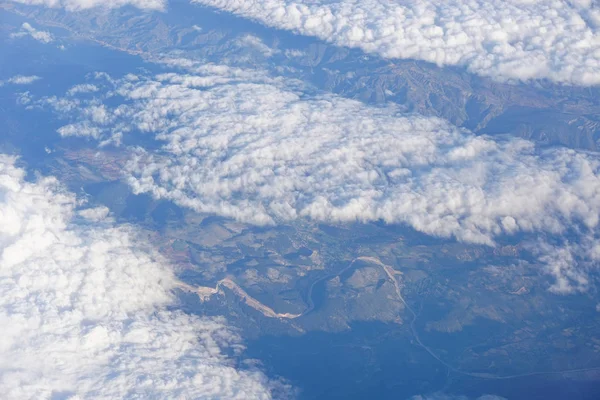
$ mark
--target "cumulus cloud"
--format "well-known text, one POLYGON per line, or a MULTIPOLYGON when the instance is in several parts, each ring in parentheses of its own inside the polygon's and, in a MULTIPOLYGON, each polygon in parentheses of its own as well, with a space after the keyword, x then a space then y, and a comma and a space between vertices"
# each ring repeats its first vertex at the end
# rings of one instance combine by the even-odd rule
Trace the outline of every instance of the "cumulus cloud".
POLYGON ((76 11, 99 7, 106 8, 116 8, 129 5, 146 10, 163 10, 166 6, 167 0, 107 0, 109 1, 101 0, 11 0, 11 1, 27 5, 42 6, 53 8, 63 8, 69 11, 76 11))
POLYGON ((72 87, 67 91, 67 95, 72 96, 81 93, 91 93, 96 92, 100 89, 94 85, 90 84, 79 84, 81 85, 76 85, 72 87))
POLYGON ((231 359, 223 355, 222 348, 239 349, 239 338, 228 330, 221 319, 201 318, 166 309, 176 302, 171 291, 177 281, 163 259, 128 226, 114 226, 105 209, 77 210, 78 201, 52 178, 40 178, 34 182, 25 181, 25 171, 15 166, 15 158, 2 155, 0 159, 0 320, 3 328, 0 343, 0 391, 3 399, 80 398, 114 399, 119 398, 208 398, 267 399, 271 397, 268 379, 259 371, 238 369, 231 359))
POLYGON ((0 87, 6 84, 23 85, 27 85, 41 79, 41 77, 35 75, 27 76, 19 75, 17 75, 12 77, 5 81, 0 81, 0 87))
POLYGON ((470 72, 504 81, 513 80, 548 79, 556 82, 579 85, 595 85, 600 83, 600 12, 595 1, 541 0, 461 0, 439 1, 417 0, 192 0, 193 2, 224 10, 259 21, 267 25, 317 37, 338 45, 353 47, 388 58, 419 59, 440 65, 466 66, 470 72))
POLYGON ((568 293, 574 290, 578 290, 583 291, 589 287, 589 272, 596 268, 600 259, 600 247, 597 236, 589 236, 579 237, 575 236, 572 241, 568 241, 560 246, 543 241, 539 241, 531 249, 532 253, 537 255, 546 267, 549 273, 556 277, 554 284, 550 288, 550 290, 557 293, 568 293))
POLYGON ((7 81, 9 83, 21 85, 25 85, 30 84, 40 79, 42 79, 38 76, 34 76, 36 75, 28 76, 18 75, 11 78, 7 81))
POLYGON ((53 37, 50 32, 37 30, 28 23, 23 23, 20 31, 11 34, 10 37, 15 38, 27 36, 33 37, 32 38, 43 43, 50 43, 53 41, 53 37))
POLYGON ((84 218, 90 221, 97 222, 101 221, 106 220, 109 214, 109 209, 104 206, 100 206, 102 207, 88 208, 79 211, 78 214, 84 218))
MULTIPOLYGON (((427 234, 494 246, 498 238, 523 233, 584 237, 592 244, 598 225, 600 202, 599 158, 597 154, 580 152, 564 148, 536 149, 533 143, 516 138, 497 140, 458 129, 442 120, 402 114, 394 107, 379 108, 327 94, 309 95, 279 80, 256 77, 239 82, 229 75, 230 70, 212 67, 197 75, 163 74, 148 78, 113 80, 104 92, 118 106, 110 108, 103 103, 102 118, 94 118, 94 111, 104 100, 100 97, 90 100, 45 99, 38 102, 67 112, 74 120, 69 126, 87 125, 95 129, 90 136, 102 140, 133 131, 150 133, 165 144, 161 152, 149 152, 138 148, 126 172, 130 184, 136 193, 149 193, 201 212, 212 213, 255 224, 270 224, 302 218, 333 222, 382 220, 391 223, 402 223, 427 234), (65 106, 65 102, 79 101, 77 107, 65 106)), ((577 267, 579 260, 587 260, 592 253, 577 251, 570 262, 547 267, 558 280, 556 291, 565 292, 586 287, 585 270, 577 267)))

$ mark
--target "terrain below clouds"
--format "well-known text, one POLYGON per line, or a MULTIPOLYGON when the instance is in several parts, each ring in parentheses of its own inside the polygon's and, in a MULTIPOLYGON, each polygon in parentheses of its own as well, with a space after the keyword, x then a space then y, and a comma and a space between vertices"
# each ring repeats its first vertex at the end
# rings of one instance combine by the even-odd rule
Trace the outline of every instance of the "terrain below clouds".
POLYGON ((0 152, 23 155, 0 157, 0 318, 10 327, 0 353, 0 386, 14 398, 65 396, 119 397, 286 398, 297 393, 274 377, 288 378, 303 398, 435 398, 484 399, 487 392, 518 400, 535 391, 541 398, 596 398, 599 358, 597 289, 599 256, 600 160, 598 154, 600 95, 596 80, 596 3, 552 1, 351 2, 217 1, 189 1, 42 1, 0 4, 0 87, 0 152))
POLYGON ((106 90, 80 96, 72 91, 66 97, 22 98, 25 107, 48 107, 71 122, 57 130, 63 136, 88 136, 106 144, 135 133, 150 134, 164 144, 160 152, 139 149, 127 167, 127 180, 136 193, 148 193, 203 213, 211 213, 261 225, 306 218, 326 222, 381 221, 406 224, 425 234, 494 246, 496 238, 527 232, 561 237, 576 234, 582 246, 572 247, 571 261, 546 257, 549 272, 557 278, 556 291, 585 290, 588 283, 585 272, 596 257, 594 242, 597 228, 600 197, 597 155, 565 149, 536 149, 533 143, 518 139, 496 140, 457 129, 442 120, 402 114, 396 107, 372 107, 331 95, 301 93, 302 86, 289 87, 284 78, 270 78, 258 72, 222 66, 197 65, 194 74, 166 73, 151 77, 129 75, 122 79, 105 78, 92 82, 96 87, 105 82, 106 90), (115 100, 120 105, 114 109, 106 105, 115 100))
MULTIPOLYGON (((154 61, 169 53, 173 59, 181 56, 183 50, 188 60, 257 68, 310 83, 321 89, 373 104, 396 103, 406 110, 429 116, 443 117, 458 126, 466 127, 478 134, 510 134, 529 139, 544 145, 564 145, 577 148, 596 149, 600 133, 597 116, 600 112, 598 89, 557 84, 546 80, 527 85, 502 83, 465 72, 462 67, 439 67, 425 62, 412 60, 387 60, 375 54, 367 55, 361 50, 334 46, 316 38, 295 35, 283 30, 268 28, 239 17, 179 1, 172 1, 168 13, 144 13, 132 8, 104 9, 70 12, 49 8, 19 6, 13 3, 4 4, 5 9, 27 16, 28 20, 16 19, 9 35, 27 34, 21 26, 26 23, 39 33, 51 34, 41 26, 53 27, 54 46, 64 46, 60 40, 83 39, 154 61)), ((13 37, 13 43, 25 40, 25 36, 13 37)), ((6 21, 12 20, 15 16, 5 12, 6 21)))

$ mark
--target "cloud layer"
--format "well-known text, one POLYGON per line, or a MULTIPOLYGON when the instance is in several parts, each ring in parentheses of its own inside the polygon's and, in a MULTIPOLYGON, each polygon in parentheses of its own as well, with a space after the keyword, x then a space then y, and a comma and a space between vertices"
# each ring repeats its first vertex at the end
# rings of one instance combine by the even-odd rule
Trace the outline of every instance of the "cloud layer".
MULTIPOLYGON (((434 63, 440 66, 465 66, 470 72, 502 81, 525 81, 543 79, 559 83, 586 86, 600 84, 600 9, 594 0, 454 0, 446 1, 412 0, 190 0, 195 3, 226 11, 258 21, 269 26, 319 38, 337 45, 359 48, 368 53, 374 53, 386 58, 415 59, 434 63)), ((23 4, 65 9, 75 11, 93 8, 116 8, 129 5, 145 10, 164 10, 167 6, 167 0, 11 0, 23 4)), ((37 31, 26 24, 18 35, 29 34, 38 40, 49 42, 53 38, 46 32, 37 31)))
MULTIPOLYGON (((138 149, 126 173, 134 191, 168 199, 201 212, 213 213, 256 224, 269 224, 301 218, 333 222, 384 220, 389 223, 404 223, 424 233, 441 237, 454 237, 464 242, 493 245, 498 238, 523 233, 594 238, 597 229, 600 206, 599 155, 560 148, 539 150, 530 142, 514 138, 500 140, 472 135, 441 120, 401 114, 394 107, 378 108, 330 95, 308 95, 277 79, 253 78, 222 66, 199 69, 196 75, 164 74, 152 78, 132 77, 111 81, 103 92, 121 105, 110 109, 99 96, 90 101, 71 97, 43 99, 36 104, 49 104, 65 115, 70 115, 74 122, 58 130, 63 135, 88 135, 104 142, 135 131, 151 133, 164 143, 163 151, 156 153, 138 149), (236 77, 240 74, 245 77, 241 83, 236 77)), ((573 254, 573 260, 548 268, 557 278, 556 290, 563 292, 587 286, 586 273, 577 267, 579 256, 573 254)), ((598 258, 589 248, 584 253, 587 260, 598 258)))
POLYGON ((175 278, 159 255, 128 226, 116 227, 106 216, 106 209, 89 209, 76 213, 77 201, 71 194, 64 192, 54 178, 40 178, 34 182, 25 181, 25 171, 15 166, 15 158, 0 155, 0 322, 3 328, 0 343, 0 391, 3 399, 78 398, 113 399, 117 398, 158 399, 209 398, 270 399, 269 382, 261 372, 236 369, 232 361, 222 354, 222 348, 239 349, 239 339, 229 331, 220 319, 203 319, 166 309, 175 302, 171 290, 175 284, 175 278))
POLYGON ((458 0, 442 1, 418 0, 191 0, 194 2, 230 12, 259 21, 267 25, 317 37, 338 45, 353 47, 388 58, 419 59, 440 65, 465 66, 471 72, 501 80, 547 79, 556 82, 579 85, 595 85, 600 83, 600 10, 594 0, 567 0, 458 0))

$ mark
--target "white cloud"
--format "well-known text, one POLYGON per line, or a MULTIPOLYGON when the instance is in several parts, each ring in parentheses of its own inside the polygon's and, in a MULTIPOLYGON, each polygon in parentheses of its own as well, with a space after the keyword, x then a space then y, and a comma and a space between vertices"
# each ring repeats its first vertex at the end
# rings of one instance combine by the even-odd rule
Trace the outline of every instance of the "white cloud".
POLYGON ((91 208, 87 208, 79 211, 78 214, 84 218, 90 221, 95 222, 103 221, 108 217, 109 213, 109 209, 103 205, 99 207, 91 208))
POLYGON ((195 398, 268 399, 270 383, 262 373, 252 370, 237 369, 232 360, 223 355, 222 348, 239 349, 239 338, 228 330, 221 319, 201 318, 166 309, 176 301, 170 290, 176 285, 175 278, 163 259, 128 226, 115 226, 102 209, 79 211, 80 215, 95 223, 76 217, 76 199, 61 188, 54 178, 40 178, 34 182, 26 182, 24 170, 17 168, 13 157, 0 156, 0 322, 3 328, 0 343, 0 391, 3 399, 78 398, 113 399, 120 398, 195 398))
POLYGON ((98 7, 103 8, 117 8, 129 5, 146 10, 162 10, 166 7, 167 1, 165 0, 110 0, 106 1, 102 0, 11 0, 11 1, 23 4, 37 6, 43 6, 53 8, 63 8, 69 11, 76 11, 98 7))
POLYGON ((25 36, 29 36, 34 39, 43 43, 50 43, 53 41, 53 37, 50 32, 44 31, 40 31, 34 28, 28 23, 23 23, 19 32, 13 33, 9 37, 16 38, 25 36))
MULTIPOLYGON (((387 58, 416 59, 431 62, 441 66, 464 66, 471 72, 503 81, 527 81, 533 79, 547 79, 555 82, 578 85, 596 85, 600 83, 600 12, 595 1, 541 0, 456 0, 441 2, 422 0, 365 0, 191 0, 195 2, 259 21, 267 25, 317 37, 341 46, 355 47, 387 58)), ((114 8, 128 5, 147 10, 165 10, 167 0, 12 0, 23 4, 79 10, 97 7, 114 8)), ((53 40, 49 32, 37 31, 25 22, 22 31, 11 36, 29 35, 46 43, 53 40)))
POLYGON ((12 77, 5 81, 0 81, 0 87, 6 84, 24 85, 28 85, 42 78, 34 75, 30 76, 17 75, 12 77))
POLYGON ((36 75, 30 76, 26 76, 18 75, 11 78, 7 81, 9 83, 21 85, 25 85, 30 84, 40 79, 42 79, 38 76, 34 76, 36 75))
POLYGON ((98 91, 99 90, 97 86, 90 84, 79 84, 81 85, 76 85, 72 87, 67 91, 67 95, 72 96, 76 94, 83 93, 93 93, 98 91))
POLYGON ((259 21, 267 25, 317 37, 338 45, 353 47, 388 58, 417 59, 443 65, 465 66, 471 72, 501 80, 548 79, 557 82, 580 85, 595 85, 600 83, 600 12, 595 1, 539 0, 457 0, 442 1, 410 0, 191 0, 194 2, 224 10, 259 21))
POLYGON ((280 51, 276 49, 273 49, 265 44, 261 39, 253 35, 248 34, 242 37, 237 41, 237 45, 243 48, 248 49, 252 49, 258 52, 263 56, 267 58, 271 57, 280 51))
MULTIPOLYGON (((87 124, 94 129, 92 136, 100 140, 125 132, 138 131, 151 133, 164 143, 163 152, 151 153, 139 149, 126 171, 134 191, 149 193, 201 212, 213 213, 251 223, 266 224, 303 218, 333 222, 384 220, 389 223, 403 223, 427 234, 443 237, 454 237, 464 242, 494 245, 498 237, 524 232, 592 239, 598 227, 600 204, 600 159, 597 154, 562 148, 539 150, 531 142, 515 138, 498 140, 457 129, 442 120, 402 114, 394 107, 377 108, 331 95, 310 95, 289 87, 287 82, 238 72, 244 79, 238 82, 229 69, 212 66, 199 75, 162 74, 152 78, 113 80, 106 96, 122 96, 110 102, 123 103, 115 108, 104 107, 105 118, 95 119, 91 110, 99 106, 100 98, 82 101, 78 107, 70 107, 57 97, 39 101, 68 112, 78 125, 87 124)), ((584 250, 577 250, 569 262, 556 264, 546 269, 557 278, 556 292, 586 288, 586 269, 577 266, 593 259, 587 244, 584 250)))
POLYGON ((600 246, 596 236, 587 236, 581 237, 575 236, 571 242, 568 241, 560 246, 551 245, 543 241, 537 242, 531 251, 538 256, 541 262, 545 264, 546 268, 556 279, 550 290, 556 293, 569 293, 576 290, 583 291, 589 287, 589 271, 595 269, 600 261, 600 246))

